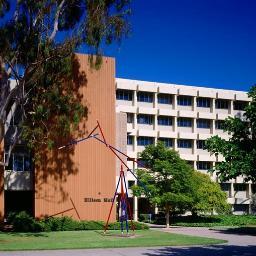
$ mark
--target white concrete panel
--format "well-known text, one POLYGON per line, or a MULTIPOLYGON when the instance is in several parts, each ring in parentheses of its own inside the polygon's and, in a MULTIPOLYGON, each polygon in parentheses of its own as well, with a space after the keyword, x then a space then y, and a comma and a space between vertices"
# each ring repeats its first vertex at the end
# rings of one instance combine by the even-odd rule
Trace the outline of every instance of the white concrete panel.
POLYGON ((138 84, 138 91, 153 92, 157 92, 157 87, 155 83, 153 82, 147 82, 139 81, 138 84))
POLYGON ((206 88, 198 88, 198 92, 197 96, 200 97, 215 98, 216 98, 216 89, 206 88))
POLYGON ((231 90, 224 90, 218 89, 217 92, 217 98, 220 99, 227 99, 234 100, 235 98, 235 92, 231 90))
POLYGON ((169 138, 177 138, 177 133, 176 132, 166 131, 161 131, 161 129, 158 133, 158 137, 162 137, 166 138, 164 137, 169 138))
POLYGON ((178 138, 183 139, 196 139, 197 138, 197 134, 196 133, 192 133, 178 132, 178 138))
POLYGON ((137 89, 137 85, 136 80, 120 79, 117 78, 116 81, 116 85, 117 89, 133 90, 136 90, 137 89))
POLYGON ((201 140, 205 140, 212 137, 213 136, 215 135, 211 134, 198 134, 198 139, 201 140))
POLYGON ((177 116, 177 110, 169 109, 158 109, 158 113, 159 115, 172 116, 177 116))
POLYGON ((206 154, 202 154, 198 155, 197 159, 199 160, 197 161, 210 161, 211 162, 216 161, 216 159, 215 155, 210 155, 210 153, 206 154))
POLYGON ((182 117, 195 118, 197 117, 197 112, 193 111, 179 110, 178 113, 178 117, 182 117))
POLYGON ((142 136, 155 137, 157 136, 157 131, 145 130, 139 129, 138 132, 138 136, 142 136))
MULTIPOLYGON (((198 112, 198 118, 207 119, 213 119, 211 120, 216 119, 216 114, 207 112, 198 112)), ((198 111, 198 108, 197 109, 198 111)))
POLYGON ((156 83, 156 84, 158 87, 158 92, 160 93, 173 94, 177 94, 178 92, 177 85, 172 84, 168 84, 156 83))
POLYGON ((137 112, 137 108, 133 106, 118 105, 116 108, 116 111, 119 112, 131 113, 135 113, 137 112))
POLYGON ((235 100, 247 101, 251 101, 251 98, 249 98, 247 93, 245 92, 236 92, 235 95, 235 100))
POLYGON ((138 113, 143 114, 150 114, 154 115, 157 114, 157 109, 156 108, 142 107, 138 107, 138 113))
POLYGON ((228 113, 228 109, 227 111, 223 110, 216 110, 216 119, 219 120, 224 120, 230 116, 228 113))
POLYGON ((188 151, 188 153, 184 152, 184 151, 179 149, 178 151, 180 152, 180 157, 185 160, 190 161, 195 161, 197 160, 197 156, 192 154, 192 153, 188 151))
POLYGON ((178 89, 178 95, 184 95, 193 96, 197 96, 197 88, 190 86, 192 87, 188 86, 183 86, 179 88, 178 89))

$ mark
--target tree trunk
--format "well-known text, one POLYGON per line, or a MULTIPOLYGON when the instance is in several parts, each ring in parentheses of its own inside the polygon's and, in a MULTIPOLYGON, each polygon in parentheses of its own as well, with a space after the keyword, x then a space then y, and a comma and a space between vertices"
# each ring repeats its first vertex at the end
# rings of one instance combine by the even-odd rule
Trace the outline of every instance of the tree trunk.
POLYGON ((167 204, 166 206, 166 228, 169 228, 170 226, 169 220, 170 218, 170 208, 167 204))

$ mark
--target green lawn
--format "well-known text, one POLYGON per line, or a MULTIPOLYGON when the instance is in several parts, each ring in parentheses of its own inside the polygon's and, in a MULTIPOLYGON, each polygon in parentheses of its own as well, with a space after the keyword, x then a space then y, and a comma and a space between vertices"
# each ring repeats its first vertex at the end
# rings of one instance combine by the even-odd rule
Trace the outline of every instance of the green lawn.
POLYGON ((103 235, 101 231, 73 231, 30 233, 0 233, 0 250, 33 250, 56 249, 100 248, 130 247, 141 247, 164 246, 191 245, 214 244, 227 242, 227 241, 202 237, 195 237, 176 234, 172 234, 159 231, 147 230, 135 231, 136 237, 119 237, 116 235, 120 234, 120 231, 110 231, 107 235, 103 235))

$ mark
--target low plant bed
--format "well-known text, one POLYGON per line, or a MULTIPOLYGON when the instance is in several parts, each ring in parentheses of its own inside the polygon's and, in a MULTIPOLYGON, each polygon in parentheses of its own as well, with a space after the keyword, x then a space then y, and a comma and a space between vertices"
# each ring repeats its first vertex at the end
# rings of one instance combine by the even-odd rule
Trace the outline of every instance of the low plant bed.
POLYGON ((126 237, 120 236, 120 231, 109 231, 106 236, 100 231, 74 231, 52 232, 26 233, 14 233, 16 232, 6 233, 0 232, 0 250, 4 251, 5 250, 11 251, 20 250, 30 250, 63 249, 74 249, 97 248, 107 248, 130 247, 141 247, 164 246, 200 245, 217 244, 227 242, 223 240, 201 237, 188 236, 184 235, 168 233, 160 231, 146 230, 135 231, 136 236, 126 237))
MULTIPOLYGON (((256 225, 256 216, 254 215, 215 215, 213 216, 196 216, 198 217, 190 216, 175 216, 170 218, 170 223, 171 225, 188 227, 206 227, 227 226, 239 226, 256 225)), ((161 217, 162 218, 155 219, 154 222, 156 224, 165 224, 165 218, 161 217)))

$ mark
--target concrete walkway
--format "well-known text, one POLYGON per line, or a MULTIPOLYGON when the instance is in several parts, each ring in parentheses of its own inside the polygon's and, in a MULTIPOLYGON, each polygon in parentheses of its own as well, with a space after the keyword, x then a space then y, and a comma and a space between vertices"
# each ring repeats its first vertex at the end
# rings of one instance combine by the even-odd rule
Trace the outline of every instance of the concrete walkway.
POLYGON ((208 246, 198 246, 166 247, 144 248, 129 248, 107 249, 99 249, 77 250, 66 250, 44 251, 35 251, 13 252, 0 252, 0 256, 71 256, 161 256, 230 256, 256 256, 256 236, 241 235, 229 233, 222 231, 210 230, 207 228, 184 228, 174 227, 176 228, 164 229, 159 229, 164 232, 168 232, 182 234, 193 235, 223 239, 228 240, 228 243, 220 245, 208 246))

